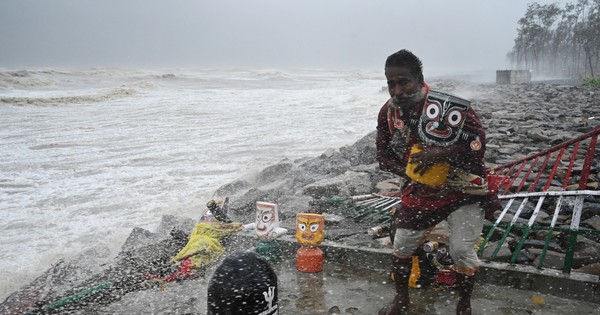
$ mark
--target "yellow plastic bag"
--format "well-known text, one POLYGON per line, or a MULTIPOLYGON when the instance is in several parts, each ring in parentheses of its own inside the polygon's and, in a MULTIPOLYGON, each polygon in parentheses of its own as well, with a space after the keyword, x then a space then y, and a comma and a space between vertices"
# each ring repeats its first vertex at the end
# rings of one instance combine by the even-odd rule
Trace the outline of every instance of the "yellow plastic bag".
POLYGON ((215 261, 223 254, 224 249, 220 242, 220 238, 230 235, 242 230, 242 225, 239 223, 202 222, 201 222, 196 225, 192 231, 187 244, 178 254, 171 258, 171 262, 175 263, 189 257, 193 263, 194 268, 199 268, 204 265, 215 261))
MULTIPOLYGON (((439 187, 445 184, 447 178, 450 171, 450 164, 443 162, 435 164, 430 167, 422 174, 415 172, 415 168, 420 164, 413 162, 408 162, 406 169, 406 173, 408 177, 415 181, 429 186, 435 187, 439 187)), ((416 144, 411 147, 411 156, 416 153, 417 153, 423 150, 419 144, 416 144)))

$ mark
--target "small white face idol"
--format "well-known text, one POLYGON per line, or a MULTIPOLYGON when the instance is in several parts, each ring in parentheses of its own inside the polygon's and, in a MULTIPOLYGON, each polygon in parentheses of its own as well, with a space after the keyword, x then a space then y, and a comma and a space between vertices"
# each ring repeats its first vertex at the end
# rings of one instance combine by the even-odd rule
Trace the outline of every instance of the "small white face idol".
POLYGON ((277 233, 275 233, 279 227, 279 222, 278 209, 276 204, 272 203, 259 201, 256 204, 257 207, 255 231, 259 237, 270 238, 276 236, 277 233))

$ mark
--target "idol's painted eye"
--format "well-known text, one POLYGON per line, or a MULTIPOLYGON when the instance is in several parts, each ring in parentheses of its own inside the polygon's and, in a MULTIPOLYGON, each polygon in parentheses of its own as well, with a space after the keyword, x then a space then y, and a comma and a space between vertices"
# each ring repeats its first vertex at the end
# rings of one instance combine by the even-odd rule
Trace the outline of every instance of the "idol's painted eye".
POLYGON ((272 215, 272 213, 266 213, 265 214, 264 213, 260 219, 262 222, 267 222, 271 221, 272 215))
POLYGON ((438 104, 434 103, 431 103, 427 105, 426 110, 426 114, 428 118, 432 120, 438 118, 438 117, 440 113, 440 108, 438 104))
POLYGON ((310 231, 314 233, 315 232, 318 230, 319 226, 319 224, 314 224, 310 225, 310 231))
POLYGON ((453 127, 458 125, 462 120, 462 112, 461 112, 457 110, 452 110, 447 116, 447 120, 450 125, 453 126, 453 127))
POLYGON ((303 223, 299 223, 298 226, 298 227, 303 233, 306 229, 306 225, 303 223))

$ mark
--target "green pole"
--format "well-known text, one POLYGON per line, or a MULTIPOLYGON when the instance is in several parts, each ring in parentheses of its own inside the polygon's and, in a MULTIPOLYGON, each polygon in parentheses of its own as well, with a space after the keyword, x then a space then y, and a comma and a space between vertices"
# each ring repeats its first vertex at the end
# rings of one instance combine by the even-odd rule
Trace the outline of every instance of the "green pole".
POLYGON ((61 308, 65 306, 76 302, 84 298, 92 295, 96 293, 107 289, 112 286, 112 282, 106 281, 95 286, 85 289, 73 294, 46 305, 42 307, 42 310, 48 310, 52 311, 61 308))

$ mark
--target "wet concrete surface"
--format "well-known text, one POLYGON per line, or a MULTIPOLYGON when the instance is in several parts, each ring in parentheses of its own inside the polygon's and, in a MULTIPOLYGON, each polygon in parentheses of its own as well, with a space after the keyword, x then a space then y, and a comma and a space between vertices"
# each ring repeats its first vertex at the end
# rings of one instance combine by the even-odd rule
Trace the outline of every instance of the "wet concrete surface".
MULTIPOLYGON (((280 296, 281 314, 377 314, 379 309, 392 300, 394 293, 393 283, 390 281, 388 273, 374 270, 359 270, 336 264, 326 264, 322 273, 309 274, 298 272, 288 263, 284 263, 277 267, 281 289, 280 296)), ((486 284, 480 283, 475 286, 472 303, 473 314, 571 314, 575 311, 579 314, 600 314, 600 305, 594 303, 565 299, 533 292, 486 284)), ((455 314, 455 306, 458 298, 454 291, 450 289, 429 287, 423 289, 411 288, 411 314, 455 314)))
MULTIPOLYGON (((375 314, 394 297, 394 288, 387 272, 382 270, 356 268, 336 263, 326 262, 322 272, 314 273, 305 273, 297 271, 294 258, 287 255, 282 261, 271 263, 278 276, 280 314, 307 315, 336 314, 375 314)), ((207 285, 213 270, 208 270, 206 277, 174 283, 170 283, 160 287, 128 294, 118 301, 106 306, 83 310, 80 314, 206 314, 206 297, 207 285)), ((517 289, 478 282, 474 290, 472 302, 473 314, 507 315, 534 314, 600 314, 600 304, 577 300, 562 298, 542 293, 517 289)), ((431 288, 421 289, 412 288, 411 293, 411 314, 455 314, 454 308, 458 298, 452 290, 431 288)))

